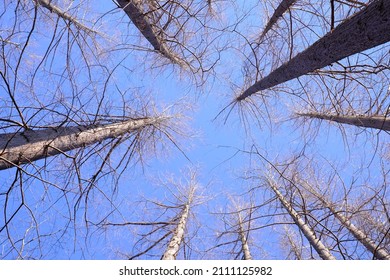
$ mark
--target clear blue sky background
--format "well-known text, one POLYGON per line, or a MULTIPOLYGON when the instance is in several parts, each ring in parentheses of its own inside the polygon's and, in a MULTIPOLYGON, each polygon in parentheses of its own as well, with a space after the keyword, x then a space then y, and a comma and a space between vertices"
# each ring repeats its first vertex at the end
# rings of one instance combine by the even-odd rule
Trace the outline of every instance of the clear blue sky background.
MULTIPOLYGON (((354 136, 358 129, 346 127, 346 139, 337 127, 322 121, 317 135, 307 133, 310 127, 290 120, 292 111, 299 101, 286 94, 283 88, 268 93, 269 109, 274 120, 261 121, 261 127, 254 122, 254 116, 249 114, 247 122, 243 122, 236 107, 229 115, 219 113, 234 97, 243 83, 242 71, 243 59, 234 48, 228 48, 222 55, 214 76, 210 77, 202 88, 193 86, 191 80, 185 76, 179 79, 177 69, 168 68, 147 72, 142 71, 141 63, 144 53, 135 51, 130 54, 123 64, 130 69, 134 69, 134 77, 124 77, 119 68, 116 73, 120 89, 141 87, 139 91, 150 92, 160 109, 183 100, 194 105, 193 110, 182 112, 189 120, 188 125, 196 136, 191 140, 182 139, 178 143, 180 150, 168 142, 169 149, 156 156, 151 155, 142 166, 138 165, 126 171, 119 182, 118 191, 115 195, 115 204, 123 216, 116 213, 107 220, 114 219, 118 222, 129 221, 135 222, 153 218, 159 215, 140 203, 144 198, 164 200, 173 196, 157 182, 172 175, 177 181, 186 180, 185 171, 188 167, 198 169, 198 181, 204 197, 204 204, 195 207, 193 220, 190 221, 189 233, 194 234, 192 258, 230 258, 220 249, 206 253, 200 252, 214 246, 216 233, 222 230, 221 217, 213 213, 226 210, 230 202, 228 194, 242 196, 251 184, 239 178, 245 171, 254 167, 254 159, 239 151, 250 150, 254 143, 269 160, 281 160, 303 152, 324 164, 324 170, 330 169, 324 162, 330 162, 343 168, 342 173, 347 185, 353 178, 363 182, 367 175, 374 179, 380 178, 378 171, 380 163, 375 153, 376 137, 370 134, 354 136), (369 169, 362 169, 359 161, 370 162, 369 169)), ((67 214, 68 202, 61 197, 61 191, 45 190, 39 182, 34 180, 27 193, 30 202, 39 213, 37 217, 41 235, 59 230, 66 226, 70 227, 66 233, 42 238, 42 244, 35 239, 26 245, 27 249, 42 246, 41 255, 35 250, 35 258, 56 259, 91 259, 122 258, 127 254, 131 255, 133 245, 142 229, 135 227, 109 227, 104 230, 91 227, 85 228, 81 210, 77 222, 68 224, 61 217, 67 214), (54 207, 42 207, 46 200, 52 201, 54 207)), ((267 18, 260 5, 255 1, 237 1, 235 11, 230 5, 224 16, 226 22, 234 22, 235 18, 248 12, 249 16, 235 29, 248 36, 260 31, 267 18)), ((255 231, 251 237, 254 257, 280 258, 284 257, 279 241, 280 227, 255 231)), ((100 217, 115 209, 97 192, 89 213, 100 217)), ((130 33, 145 46, 149 44, 137 35, 137 30, 129 23, 124 23, 111 32, 121 34, 133 29, 130 33)), ((0 172, 2 180, 1 187, 5 187, 13 179, 14 169, 0 172)), ((240 46, 243 38, 232 32, 224 40, 238 40, 226 43, 232 46, 240 46)), ((17 219, 23 225, 17 235, 21 235, 29 227, 23 221, 27 212, 22 212, 17 219)), ((285 84, 298 92, 303 92, 298 80, 285 84)), ((107 1, 96 8, 107 12, 115 6, 107 1)), ((315 41, 314 32, 319 36, 325 31, 312 29, 312 39, 308 35, 306 45, 315 41)), ((111 88, 107 93, 116 96, 112 101, 114 106, 122 102, 111 88)), ((10 245, 5 242, 0 245, 0 257, 15 258, 15 255, 3 256, 1 250, 10 245)), ((111 181, 100 181, 100 187, 109 189, 111 181)), ((381 142, 390 139, 382 132, 378 138, 381 142)), ((305 47, 298 40, 295 52, 305 47)), ((4 230, 0 235, 0 242, 7 239, 4 230)), ((314 78, 306 77, 299 80, 303 84, 314 78)), ((114 15, 126 20, 119 11, 114 15)), ((124 50, 118 53, 118 58, 124 55, 124 50)), ((320 89, 315 85, 311 85, 312 90, 320 89)), ((110 15, 106 15, 103 20, 110 19, 110 15)), ((307 21, 312 22, 312 18, 308 16, 307 21)), ((259 110, 264 114, 264 106, 259 110)), ((257 164, 264 167, 264 162, 257 164)))

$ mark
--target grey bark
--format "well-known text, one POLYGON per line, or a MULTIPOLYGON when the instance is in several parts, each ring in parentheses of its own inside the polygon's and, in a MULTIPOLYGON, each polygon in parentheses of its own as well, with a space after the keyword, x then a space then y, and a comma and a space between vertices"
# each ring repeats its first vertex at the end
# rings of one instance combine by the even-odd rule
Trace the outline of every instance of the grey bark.
POLYGON ((35 0, 37 4, 45 8, 51 12, 54 13, 61 18, 65 20, 70 22, 80 29, 86 32, 95 33, 97 33, 97 31, 93 30, 86 26, 77 19, 68 13, 64 11, 60 8, 53 4, 52 4, 50 0, 35 0))
POLYGON ((336 115, 316 113, 298 113, 297 115, 304 117, 308 117, 332 121, 339 123, 353 125, 361 127, 372 128, 388 131, 390 131, 390 119, 385 116, 350 116, 336 115))
POLYGON ((173 235, 168 245, 166 250, 163 255, 162 260, 176 260, 176 257, 179 251, 182 240, 183 240, 190 209, 193 200, 195 188, 195 186, 192 186, 189 193, 188 199, 186 203, 183 208, 180 218, 180 219, 176 227, 173 235))
POLYGON ((157 35, 158 33, 156 29, 151 21, 151 17, 147 16, 149 15, 143 11, 142 4, 142 0, 116 0, 120 8, 122 8, 129 18, 142 34, 146 38, 156 51, 160 53, 174 63, 184 66, 183 61, 179 58, 170 50, 169 50, 164 41, 162 37, 157 35))
POLYGON ((295 0, 282 0, 282 1, 275 10, 273 14, 266 25, 261 35, 260 36, 259 41, 261 42, 264 37, 271 28, 275 25, 279 18, 281 18, 284 13, 297 1, 295 0))
POLYGON ((297 55, 289 61, 273 71, 268 75, 248 88, 240 95, 235 100, 241 101, 255 93, 272 87, 324 67, 347 57, 390 41, 390 1, 386 0, 376 0, 339 25, 334 29, 305 50, 297 55))
POLYGON ((359 242, 363 244, 366 249, 374 255, 377 259, 386 260, 390 260, 390 255, 385 249, 381 248, 370 238, 361 230, 354 225, 348 218, 335 209, 336 208, 322 196, 315 191, 309 186, 305 183, 302 182, 306 189, 316 196, 323 205, 328 208, 331 212, 339 221, 344 227, 348 229, 351 233, 359 242))
POLYGON ((321 258, 325 260, 335 260, 335 258, 330 252, 326 246, 316 237, 315 233, 311 227, 305 223, 298 213, 294 210, 290 203, 285 199, 278 189, 275 183, 268 181, 269 186, 270 186, 276 195, 295 223, 299 228, 303 234, 316 251, 321 258))
POLYGON ((149 125, 157 125, 164 118, 144 118, 104 125, 82 126, 68 127, 51 128, 40 130, 27 130, 22 132, 12 133, 0 134, 0 170, 18 166, 21 164, 30 162, 59 154, 78 148, 84 147, 111 138, 116 138, 132 131, 135 131, 149 125))
POLYGON ((240 239, 241 241, 241 245, 245 260, 252 260, 252 258, 249 247, 248 242, 246 236, 246 232, 244 229, 243 225, 243 221, 240 213, 238 213, 239 232, 240 239))

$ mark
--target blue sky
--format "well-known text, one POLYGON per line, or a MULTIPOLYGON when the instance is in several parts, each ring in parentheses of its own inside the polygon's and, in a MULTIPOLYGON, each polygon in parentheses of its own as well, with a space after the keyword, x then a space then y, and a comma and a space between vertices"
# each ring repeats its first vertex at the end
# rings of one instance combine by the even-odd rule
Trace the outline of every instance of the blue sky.
MULTIPOLYGON (((158 59, 158 55, 130 48, 125 49, 115 46, 115 40, 150 47, 119 9, 116 13, 105 15, 94 25, 116 40, 98 39, 102 47, 118 47, 118 51, 106 53, 108 60, 102 59, 110 67, 123 60, 114 72, 106 91, 104 81, 99 79, 108 73, 98 67, 91 79, 83 66, 78 49, 74 48, 75 81, 79 81, 78 87, 72 87, 66 76, 53 75, 45 76, 48 69, 61 73, 64 66, 66 51, 59 46, 51 67, 48 62, 38 71, 33 95, 29 94, 29 86, 22 83, 17 87, 21 92, 18 101, 25 106, 54 100, 63 93, 66 105, 61 110, 67 106, 94 113, 102 93, 114 113, 121 112, 122 106, 121 94, 130 100, 135 96, 143 102, 151 96, 160 112, 168 107, 172 113, 183 103, 191 104, 191 111, 186 107, 181 111, 184 123, 188 128, 189 138, 178 137, 177 147, 168 141, 154 154, 148 155, 144 163, 132 166, 124 172, 115 191, 112 179, 108 176, 99 182, 99 191, 92 192, 88 212, 97 221, 112 212, 108 220, 136 222, 156 218, 159 214, 141 201, 145 199, 174 201, 173 195, 160 183, 170 177, 185 182, 186 168, 196 169, 204 203, 195 207, 188 232, 191 239, 192 258, 230 258, 228 247, 204 253, 215 244, 216 235, 223 227, 220 216, 214 213, 229 210, 229 196, 247 199, 246 192, 253 182, 240 179, 247 171, 264 170, 267 164, 245 152, 256 146, 263 156, 273 162, 286 160, 299 153, 314 158, 325 174, 331 170, 331 164, 337 167, 346 184, 364 185, 368 177, 373 185, 381 181, 380 166, 388 169, 388 161, 380 162, 380 150, 389 137, 386 133, 365 133, 355 127, 345 127, 345 132, 326 121, 309 123, 291 120, 293 111, 305 107, 301 100, 312 94, 314 100, 321 104, 321 94, 315 94, 327 85, 310 76, 291 81, 265 93, 266 105, 258 98, 253 99, 259 110, 254 115, 236 105, 229 115, 227 110, 219 114, 242 88, 245 81, 243 70, 245 55, 249 57, 249 50, 243 35, 253 39, 266 21, 264 8, 255 1, 243 1, 234 4, 216 3, 224 14, 213 15, 221 21, 217 24, 226 25, 246 15, 245 19, 231 31, 220 37, 216 43, 227 46, 221 54, 220 61, 202 86, 196 85, 194 78, 173 66, 151 68, 158 59), (80 95, 80 100, 66 100, 75 92, 80 95), (104 194, 112 195, 112 205, 104 194), (51 86, 58 82, 58 88, 51 86)), ((24 209, 16 217, 12 228, 19 245, 26 235, 26 257, 53 259, 91 259, 121 258, 131 253, 134 245, 144 229, 140 227, 121 227, 104 229, 92 226, 86 227, 83 218, 86 205, 81 202, 76 221, 69 221, 77 195, 74 188, 68 193, 26 176, 24 184, 27 202, 36 218, 33 222, 28 209, 24 209), (35 239, 38 232, 43 239, 35 239)), ((275 226, 253 232, 250 237, 254 258, 285 258, 285 253, 280 243, 283 227, 275 226)), ((304 48, 327 31, 321 28, 327 17, 320 19, 305 13, 304 4, 298 4, 292 15, 303 18, 302 22, 294 21, 298 31, 301 25, 310 24, 311 30, 306 37, 298 32, 294 53, 304 48)), ((263 75, 276 64, 283 62, 273 58, 272 53, 278 50, 283 58, 289 54, 284 34, 288 31, 288 16, 279 23, 280 30, 274 34, 275 44, 264 46, 263 75)), ((33 37, 26 60, 32 69, 37 66, 34 55, 43 56, 51 37, 39 31, 33 37)), ((69 175, 63 167, 62 157, 48 160, 52 172, 42 172, 44 178, 61 185, 69 175)), ((10 247, 5 230, 0 235, 0 258, 16 258, 15 252, 6 255, 10 247)), ((0 189, 3 193, 15 177, 15 170, 5 170, 0 173, 2 180, 0 189)), ((34 115, 32 108, 24 110, 33 120, 33 124, 39 125, 41 121, 50 122, 43 114, 41 119, 34 115)), ((8 207, 16 209, 21 196, 13 189, 14 195, 8 207)), ((82 169, 86 177, 92 173, 95 157, 82 169)), ((6 109, 9 100, 2 85, 0 99, 6 109)), ((96 14, 113 9, 112 3, 97 7, 96 14)), ((258 194, 258 203, 271 197, 268 191, 258 194)), ((121 146, 112 160, 117 160, 126 147, 121 146)), ((17 114, 12 110, 2 112, 0 117, 17 114)), ((94 21, 95 13, 90 14, 85 22, 94 21)), ((160 219, 171 217, 173 212, 167 211, 160 219)), ((1 22, 13 15, 6 12, 1 22)), ((6 203, 4 194, 0 200, 0 206, 6 203)), ((270 212, 277 208, 277 204, 270 204, 270 212)), ((155 247, 156 256, 164 248, 155 247)), ((209 60, 215 59, 218 54, 212 53, 209 60)), ((29 76, 29 67, 22 75, 29 76)), ((330 7, 324 6, 324 10, 328 12, 330 7)), ((76 113, 75 118, 85 115, 76 113)), ((30 172, 38 172, 31 167, 30 172)), ((4 221, 1 215, 0 226, 4 221)), ((273 7, 266 6, 271 12, 273 7)), ((43 166, 43 160, 37 164, 43 166)))

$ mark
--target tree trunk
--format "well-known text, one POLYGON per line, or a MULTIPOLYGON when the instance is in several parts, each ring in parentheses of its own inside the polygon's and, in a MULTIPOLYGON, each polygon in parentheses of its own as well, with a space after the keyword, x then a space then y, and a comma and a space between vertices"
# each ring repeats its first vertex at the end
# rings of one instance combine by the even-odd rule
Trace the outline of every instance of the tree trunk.
POLYGON ((249 247, 246 236, 246 231, 244 230, 242 218, 240 213, 238 213, 239 230, 239 234, 241 242, 241 245, 245 260, 252 260, 252 257, 250 252, 249 247))
POLYGON ((350 220, 334 208, 323 196, 319 194, 315 191, 309 186, 305 183, 302 182, 305 186, 306 189, 317 197, 323 205, 329 209, 332 213, 340 222, 345 228, 347 228, 356 239, 363 244, 366 249, 374 255, 377 259, 386 260, 390 260, 390 255, 385 249, 379 248, 379 246, 361 230, 354 225, 352 223, 350 220))
POLYGON ((292 207, 291 205, 284 197, 279 191, 275 184, 269 181, 270 186, 281 202, 283 206, 287 211, 295 223, 299 228, 303 234, 316 251, 321 258, 325 260, 335 260, 335 258, 330 252, 327 247, 323 245, 323 244, 315 235, 315 233, 311 227, 305 223, 303 219, 299 215, 292 207))
POLYGON ((184 66, 180 58, 179 58, 168 49, 162 38, 159 38, 155 29, 150 21, 147 14, 143 11, 142 4, 140 0, 117 0, 118 5, 121 7, 133 23, 139 30, 145 38, 146 38, 156 51, 157 51, 174 63, 184 66))
POLYGON ((86 26, 77 19, 68 13, 63 11, 58 7, 52 3, 51 4, 51 0, 35 0, 35 2, 48 10, 52 13, 53 13, 57 15, 66 21, 70 22, 80 29, 88 33, 98 33, 94 30, 93 30, 86 26))
POLYGON ((259 42, 261 42, 264 37, 271 28, 275 25, 279 18, 281 18, 284 13, 293 5, 296 0, 282 0, 282 1, 279 5, 275 10, 273 14, 269 20, 266 26, 261 35, 260 34, 259 42))
POLYGON ((298 113, 297 115, 304 117, 307 117, 333 121, 340 123, 358 126, 362 127, 379 129, 383 130, 390 131, 390 118, 383 116, 351 116, 335 115, 316 113, 298 113))
POLYGON ((194 196, 195 186, 192 186, 190 190, 189 196, 186 204, 185 204, 181 214, 180 219, 177 225, 174 233, 170 241, 164 254, 163 255, 162 260, 176 260, 176 257, 179 251, 182 240, 183 240, 186 227, 186 222, 187 224, 189 214, 190 206, 192 202, 194 196))
POLYGON ((110 138, 114 138, 139 129, 148 125, 157 125, 161 118, 143 118, 104 125, 83 126, 67 127, 51 128, 40 130, 27 130, 23 132, 0 134, 0 170, 17 166, 20 164, 27 163, 69 151, 78 148, 84 147, 110 138))
POLYGON ((339 25, 332 31, 327 34, 312 45, 289 61, 270 73, 270 74, 246 89, 236 100, 239 101, 244 99, 259 91, 261 91, 314 71, 314 70, 322 68, 349 56, 366 50, 390 41, 390 1, 386 0, 376 0, 339 25))

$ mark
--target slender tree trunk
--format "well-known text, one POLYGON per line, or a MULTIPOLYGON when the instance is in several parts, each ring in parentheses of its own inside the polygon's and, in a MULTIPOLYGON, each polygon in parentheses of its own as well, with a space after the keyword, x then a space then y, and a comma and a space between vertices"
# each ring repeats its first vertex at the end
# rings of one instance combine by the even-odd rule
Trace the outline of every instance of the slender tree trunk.
POLYGON ((273 14, 268 22, 265 27, 261 35, 260 36, 259 41, 261 42, 264 37, 271 28, 275 25, 279 18, 281 18, 284 13, 293 5, 296 0, 282 0, 282 1, 275 10, 273 14))
POLYGON ((302 182, 302 185, 305 185, 305 188, 317 197, 322 204, 329 209, 332 213, 340 222, 344 227, 348 229, 355 238, 364 245, 366 249, 374 255, 377 259, 386 260, 390 260, 390 255, 385 249, 379 248, 379 246, 361 230, 354 225, 350 220, 338 211, 328 201, 309 186, 306 183, 302 182))
POLYGON ((50 11, 66 21, 70 22, 80 29, 86 32, 98 33, 94 30, 93 30, 86 26, 77 19, 68 13, 62 10, 51 2, 50 0, 34 0, 36 3, 50 11))
POLYGON ((295 223, 316 251, 321 258, 325 260, 335 260, 335 258, 330 252, 326 246, 316 237, 315 233, 311 227, 305 223, 303 219, 299 215, 292 207, 291 205, 284 197, 280 192, 277 187, 274 183, 269 181, 270 186, 281 202, 283 206, 287 211, 295 223))
POLYGON ((162 38, 158 36, 150 17, 143 11, 142 4, 142 0, 117 0, 118 5, 121 7, 133 23, 139 30, 142 34, 149 42, 153 47, 154 49, 170 60, 174 63, 184 66, 182 61, 171 51, 167 47, 165 43, 162 38))
POLYGON ((170 241, 164 254, 163 255, 162 260, 176 260, 176 257, 179 251, 182 240, 183 240, 186 227, 186 223, 187 223, 191 204, 194 196, 195 186, 192 186, 190 190, 189 196, 186 204, 185 204, 181 214, 180 219, 177 225, 174 233, 170 241))
POLYGON ((240 239, 241 241, 241 245, 245 260, 252 260, 252 258, 249 247, 248 242, 246 236, 246 232, 244 229, 243 225, 243 221, 240 213, 238 213, 239 232, 240 239))
POLYGON ((383 130, 390 131, 390 118, 383 116, 348 116, 336 115, 317 113, 298 113, 297 115, 304 117, 308 117, 332 121, 345 124, 353 125, 362 127, 379 129, 383 130))
POLYGON ((238 101, 242 100, 258 92, 301 76, 331 64, 351 55, 358 53, 390 41, 390 1, 386 0, 376 0, 339 25, 333 30, 302 52, 289 61, 273 71, 268 75, 248 88, 239 96, 235 99, 238 101))
POLYGON ((157 125, 163 118, 143 118, 132 120, 105 125, 83 126, 67 127, 51 128, 40 130, 27 130, 23 132, 14 133, 0 134, 0 170, 17 166, 20 164, 27 163, 55 155, 103 141, 110 138, 116 138, 132 131, 135 131, 149 125, 157 125))

